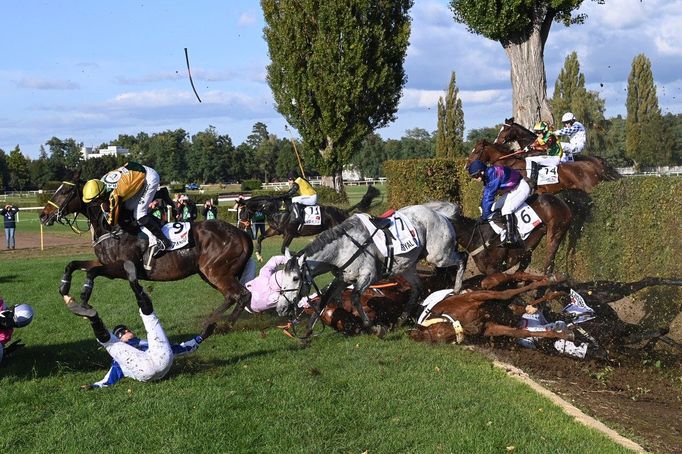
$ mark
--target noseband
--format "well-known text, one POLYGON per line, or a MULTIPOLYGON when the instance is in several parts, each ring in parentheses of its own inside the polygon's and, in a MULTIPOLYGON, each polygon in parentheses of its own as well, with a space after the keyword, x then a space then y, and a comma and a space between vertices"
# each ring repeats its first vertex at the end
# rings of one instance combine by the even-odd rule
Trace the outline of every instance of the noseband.
POLYGON ((75 197, 80 197, 80 191, 78 186, 76 183, 68 181, 62 181, 62 185, 55 191, 55 197, 61 191, 64 185, 73 187, 73 190, 67 194, 63 202, 59 206, 50 199, 47 203, 57 209, 54 214, 55 220, 62 225, 68 225, 74 233, 81 234, 85 232, 79 229, 77 225, 77 218, 80 213, 76 212, 72 220, 68 219, 64 213, 65 209, 75 197))

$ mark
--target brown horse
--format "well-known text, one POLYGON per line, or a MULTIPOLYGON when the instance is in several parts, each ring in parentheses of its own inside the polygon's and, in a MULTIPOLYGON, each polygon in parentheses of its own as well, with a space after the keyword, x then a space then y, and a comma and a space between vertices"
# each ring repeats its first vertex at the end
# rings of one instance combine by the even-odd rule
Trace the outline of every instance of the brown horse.
POLYGON ((148 259, 147 240, 138 238, 135 231, 111 230, 98 203, 87 205, 82 202, 82 190, 84 183, 78 172, 71 181, 64 181, 41 212, 39 221, 48 227, 55 222, 74 224, 66 215, 84 215, 88 220, 95 237, 94 250, 97 260, 73 261, 68 263, 61 281, 60 292, 63 296, 68 297, 73 272, 80 269, 87 272, 79 303, 83 311, 93 311, 88 303, 96 276, 102 276, 112 279, 127 279, 139 302, 148 297, 137 280, 168 281, 179 280, 198 273, 203 280, 222 293, 225 301, 207 317, 203 324, 202 337, 206 338, 213 332, 220 317, 233 304, 238 303, 227 321, 230 326, 235 322, 250 298, 250 293, 240 282, 240 277, 246 268, 253 249, 252 241, 246 233, 221 220, 211 220, 192 224, 190 230, 191 240, 188 247, 168 252, 151 260, 153 267, 148 272, 143 266, 143 258, 148 259), (130 270, 130 264, 135 264, 135 269, 130 270))
POLYGON ((262 241, 268 237, 283 235, 283 242, 281 248, 282 255, 295 237, 316 235, 343 222, 355 211, 363 212, 369 209, 373 200, 380 195, 380 191, 373 186, 368 186, 367 191, 359 203, 347 209, 326 205, 319 205, 320 225, 303 225, 299 227, 290 223, 290 211, 280 211, 281 204, 287 201, 288 195, 274 196, 258 196, 238 202, 243 207, 239 213, 239 222, 243 225, 247 225, 257 210, 263 212, 266 216, 268 227, 264 234, 260 235, 256 242, 255 252, 258 260, 262 261, 261 251, 262 241))
MULTIPOLYGON (((493 143, 497 145, 504 145, 508 147, 515 141, 520 148, 524 148, 532 144, 537 138, 536 133, 515 122, 513 117, 505 120, 494 142, 493 143)), ((584 156, 580 154, 574 158, 576 163, 589 163, 595 168, 596 174, 600 181, 614 180, 621 178, 620 174, 603 159, 596 156, 584 156)))
POLYGON ((449 210, 449 203, 441 211, 438 207, 440 202, 432 202, 427 205, 447 217, 452 223, 457 233, 457 243, 465 249, 474 260, 479 270, 487 275, 507 270, 519 263, 518 271, 524 271, 530 263, 533 251, 546 235, 546 256, 543 266, 544 274, 552 273, 554 266, 554 260, 559 247, 572 221, 572 212, 566 203, 553 194, 534 194, 525 202, 535 211, 542 222, 540 226, 535 228, 523 242, 523 248, 510 248, 502 247, 499 236, 488 223, 481 223, 477 220, 463 216, 459 208, 455 211, 449 210))
MULTIPOLYGON (((558 176, 558 183, 537 185, 535 191, 539 193, 557 193, 566 189, 576 189, 589 193, 600 180, 599 169, 589 162, 585 161, 576 161, 561 164, 557 166, 558 176)), ((472 161, 477 160, 494 165, 506 166, 519 170, 526 177, 526 161, 520 156, 519 152, 511 152, 505 146, 492 143, 485 140, 479 140, 469 155, 467 162, 467 167, 472 161)))

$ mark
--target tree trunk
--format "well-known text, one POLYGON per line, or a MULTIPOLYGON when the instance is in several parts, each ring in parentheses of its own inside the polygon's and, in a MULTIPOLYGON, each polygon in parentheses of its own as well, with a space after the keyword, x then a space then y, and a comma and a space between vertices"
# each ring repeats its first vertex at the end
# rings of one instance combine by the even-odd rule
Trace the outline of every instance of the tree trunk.
POLYGON ((345 191, 344 187, 344 183, 342 175, 342 171, 339 170, 334 172, 334 174, 330 176, 321 176, 322 185, 328 187, 333 188, 336 192, 340 193, 344 193, 345 191))
POLYGON ((544 63, 544 48, 553 18, 552 14, 545 14, 542 20, 538 19, 531 35, 516 37, 501 43, 509 59, 511 67, 511 78, 513 94, 513 115, 517 122, 532 129, 536 121, 544 120, 553 124, 554 122, 547 96, 547 87, 544 63))

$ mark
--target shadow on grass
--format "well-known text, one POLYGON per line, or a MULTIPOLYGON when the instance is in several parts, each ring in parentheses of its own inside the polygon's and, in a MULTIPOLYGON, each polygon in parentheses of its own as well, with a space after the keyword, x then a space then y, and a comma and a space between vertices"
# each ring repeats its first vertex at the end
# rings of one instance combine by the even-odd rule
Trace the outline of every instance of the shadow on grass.
POLYGON ((23 281, 23 279, 19 279, 19 275, 15 274, 10 274, 12 275, 6 275, 0 276, 0 284, 11 283, 13 283, 23 281))

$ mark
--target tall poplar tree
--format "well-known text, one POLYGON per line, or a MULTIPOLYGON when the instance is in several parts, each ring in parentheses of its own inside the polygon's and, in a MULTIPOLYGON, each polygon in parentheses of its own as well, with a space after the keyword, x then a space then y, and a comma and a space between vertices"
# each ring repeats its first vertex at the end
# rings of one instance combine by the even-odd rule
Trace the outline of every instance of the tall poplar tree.
MULTIPOLYGON (((531 126, 538 119, 553 121, 552 115, 546 93, 547 88, 544 61, 544 48, 552 23, 556 21, 567 25, 583 23, 586 17, 583 13, 573 16, 573 12, 580 7, 584 0, 451 0, 450 4, 456 21, 465 24, 470 31, 501 43, 510 61, 513 98, 513 115, 520 124, 531 126)), ((604 0, 595 0, 602 4, 604 0)))
POLYGON ((626 103, 627 115, 625 127, 625 155, 640 165, 661 165, 666 164, 670 161, 671 151, 660 146, 661 142, 665 142, 662 117, 658 102, 650 60, 643 54, 639 54, 633 59, 631 71, 628 78, 628 91, 626 103))
POLYGON ((576 117, 587 128, 587 144, 585 153, 602 155, 605 145, 605 121, 604 117, 605 103, 599 96, 598 92, 588 91, 585 87, 585 76, 581 73, 577 53, 573 52, 566 57, 564 65, 555 83, 553 96, 550 103, 554 117, 559 121, 564 112, 572 112, 576 117))
POLYGON ((410 31, 410 19, 408 12, 413 0, 376 1, 372 0, 261 0, 265 21, 264 36, 268 45, 271 62, 267 69, 267 79, 273 93, 277 109, 302 137, 307 156, 313 158, 320 171, 333 178, 333 186, 339 191, 343 190, 341 174, 343 165, 347 163, 368 134, 394 120, 406 77, 403 67, 410 31))
POLYGON ((436 135, 436 157, 452 159, 465 154, 463 145, 464 139, 464 117, 461 98, 459 96, 459 91, 456 85, 456 75, 453 70, 451 77, 446 98, 440 97, 438 103, 438 129, 436 135))

